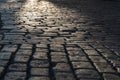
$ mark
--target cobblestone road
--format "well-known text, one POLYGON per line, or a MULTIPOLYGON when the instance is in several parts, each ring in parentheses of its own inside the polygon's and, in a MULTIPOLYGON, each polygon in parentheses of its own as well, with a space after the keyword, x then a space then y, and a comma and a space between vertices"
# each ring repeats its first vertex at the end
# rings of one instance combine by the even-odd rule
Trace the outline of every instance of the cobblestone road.
POLYGON ((106 0, 0 0, 0 80, 120 80, 120 22, 120 2, 116 0, 112 1, 106 0))

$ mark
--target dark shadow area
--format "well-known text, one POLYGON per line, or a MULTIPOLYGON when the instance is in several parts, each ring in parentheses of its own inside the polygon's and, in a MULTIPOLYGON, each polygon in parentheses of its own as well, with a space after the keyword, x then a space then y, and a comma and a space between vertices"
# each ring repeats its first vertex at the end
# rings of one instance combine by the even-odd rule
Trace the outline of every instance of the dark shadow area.
POLYGON ((25 2, 27 0, 0 0, 0 2, 17 2, 15 1, 20 2, 25 2))
POLYGON ((14 34, 16 33, 14 32, 15 30, 20 31, 21 29, 16 26, 20 25, 20 21, 17 21, 20 19, 17 19, 19 14, 20 13, 16 13, 19 12, 21 7, 25 4, 26 0, 0 0, 0 14, 1 12, 0 17, 1 15, 0 22, 0 27, 1 25, 0 33, 2 36, 3 43, 1 40, 2 45, 5 41, 5 43, 11 42, 15 39, 12 39, 14 37, 11 36, 11 40, 9 41, 8 42, 5 38, 5 34, 6 34, 10 35, 8 33, 10 32, 14 34))
POLYGON ((1 16, 1 12, 0 14, 0 28, 2 27, 2 23, 1 16))
POLYGON ((81 17, 79 18, 83 17, 88 19, 89 20, 85 20, 84 24, 79 21, 76 23, 79 24, 83 27, 84 27, 88 26, 87 31, 92 34, 93 38, 95 35, 95 39, 99 39, 99 37, 103 37, 100 35, 104 35, 104 36, 103 39, 103 41, 105 36, 108 40, 112 40, 112 42, 119 41, 120 39, 120 1, 116 0, 48 0, 50 1, 55 4, 55 5, 59 7, 66 8, 74 10, 76 10, 81 17), (109 35, 110 39, 107 38, 109 35), (103 34, 105 33, 108 35, 106 35, 103 34), (96 29, 100 28, 99 29, 99 30, 96 29), (94 32, 96 33, 93 33, 94 32))
POLYGON ((81 14, 85 16, 87 16, 94 22, 90 24, 93 25, 98 25, 96 24, 101 25, 105 25, 103 26, 109 28, 113 28, 112 30, 117 28, 118 32, 119 32, 118 28, 119 29, 118 25, 119 27, 119 23, 120 17, 119 19, 120 13, 120 1, 116 0, 49 0, 52 2, 56 5, 60 7, 66 7, 71 8, 77 11, 81 14))
MULTIPOLYGON (((15 26, 18 24, 16 20, 16 16, 17 17, 15 13, 16 12, 20 10, 20 8, 18 7, 22 6, 22 4, 27 0, 0 0, 0 44, 2 47, 3 49, 3 46, 7 44, 10 45, 12 41, 13 40, 9 41, 8 41, 3 38, 7 37, 4 35, 8 34, 9 36, 9 32, 10 32, 15 29, 19 29, 15 26), (19 2, 14 2, 17 1, 19 2), (12 27, 13 25, 13 29, 12 27)), ((5 67, 4 65, 4 68, 0 75, 0 80, 4 80, 4 77, 7 72, 8 72, 8 68, 12 61, 12 60, 13 59, 9 59, 9 61, 6 65, 5 67)), ((15 37, 10 37, 13 38, 15 37)), ((13 34, 15 34, 14 32, 13 34)), ((10 57, 12 58, 12 56, 10 57)))

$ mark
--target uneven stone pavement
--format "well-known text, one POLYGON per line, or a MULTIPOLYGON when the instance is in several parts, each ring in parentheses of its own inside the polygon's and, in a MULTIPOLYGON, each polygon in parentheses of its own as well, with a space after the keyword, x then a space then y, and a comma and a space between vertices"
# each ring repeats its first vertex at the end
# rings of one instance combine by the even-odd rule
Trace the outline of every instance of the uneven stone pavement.
POLYGON ((120 41, 119 43, 120 37, 120 1, 98 0, 0 0, 0 80, 120 80, 120 41))

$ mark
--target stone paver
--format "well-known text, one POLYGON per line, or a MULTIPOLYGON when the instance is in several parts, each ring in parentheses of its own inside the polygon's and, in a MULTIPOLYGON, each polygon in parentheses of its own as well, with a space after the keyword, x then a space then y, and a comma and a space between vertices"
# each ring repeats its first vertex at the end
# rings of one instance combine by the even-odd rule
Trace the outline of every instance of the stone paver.
POLYGON ((0 80, 120 80, 120 41, 119 43, 120 37, 120 1, 118 0, 0 0, 0 80))

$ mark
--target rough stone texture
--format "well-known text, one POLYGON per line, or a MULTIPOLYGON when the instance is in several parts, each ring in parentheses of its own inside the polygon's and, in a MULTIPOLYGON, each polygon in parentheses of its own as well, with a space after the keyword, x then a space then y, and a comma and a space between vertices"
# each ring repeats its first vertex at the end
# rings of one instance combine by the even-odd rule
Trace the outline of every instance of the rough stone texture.
POLYGON ((70 66, 66 63, 56 63, 55 67, 53 67, 53 70, 57 72, 58 70, 58 72, 61 71, 66 72, 70 72, 71 70, 70 71, 70 66))
POLYGON ((0 52, 0 59, 3 60, 9 60, 11 56, 11 52, 0 52))
POLYGON ((50 71, 46 68, 32 68, 31 71, 31 75, 44 76, 48 76, 50 74, 48 72, 50 71))
POLYGON ((29 56, 23 55, 16 55, 14 61, 17 62, 28 62, 29 58, 29 56))
POLYGON ((30 77, 30 79, 28 80, 51 80, 47 77, 30 77))
POLYGON ((120 80, 120 0, 0 0, 0 80, 120 80))
POLYGON ((110 73, 108 72, 112 73, 113 72, 114 74, 115 70, 107 63, 103 63, 102 62, 98 63, 94 63, 94 64, 99 71, 100 72, 107 72, 110 73))
POLYGON ((98 71, 87 69, 78 69, 75 71, 79 79, 84 78, 82 79, 87 78, 91 78, 89 79, 94 78, 92 79, 96 78, 94 79, 99 79, 100 77, 98 73, 96 72, 98 71), (91 75, 91 73, 92 73, 92 74, 91 75))
POLYGON ((72 62, 73 67, 76 68, 93 68, 93 66, 89 63, 91 62, 72 62))
POLYGON ((70 73, 58 72, 55 74, 55 78, 58 80, 74 80, 75 79, 73 75, 70 73))
POLYGON ((5 45, 1 51, 6 51, 11 52, 15 52, 17 48, 17 45, 5 45))
POLYGON ((66 56, 51 56, 52 60, 52 62, 67 62, 67 60, 66 56))
POLYGON ((89 56, 92 61, 95 62, 106 62, 106 61, 103 57, 99 56, 89 56))
POLYGON ((42 60, 32 60, 30 64, 32 68, 33 67, 49 67, 49 61, 44 59, 42 60))
POLYGON ((89 61, 86 56, 82 56, 74 55, 73 56, 69 56, 71 60, 71 61, 80 62, 78 61, 83 61, 84 62, 89 61))
POLYGON ((116 74, 104 74, 103 77, 104 75, 104 80, 119 80, 120 78, 120 77, 115 75, 116 74))
POLYGON ((15 64, 11 64, 9 67, 9 70, 16 71, 26 71, 26 67, 27 68, 25 63, 13 63, 15 64))
POLYGON ((25 80, 26 74, 25 72, 8 72, 5 77, 5 80, 25 80))
POLYGON ((0 60, 0 66, 4 66, 5 67, 7 65, 8 61, 4 60, 0 60))
POLYGON ((47 56, 47 52, 40 51, 36 51, 33 56, 34 59, 48 59, 47 56))

